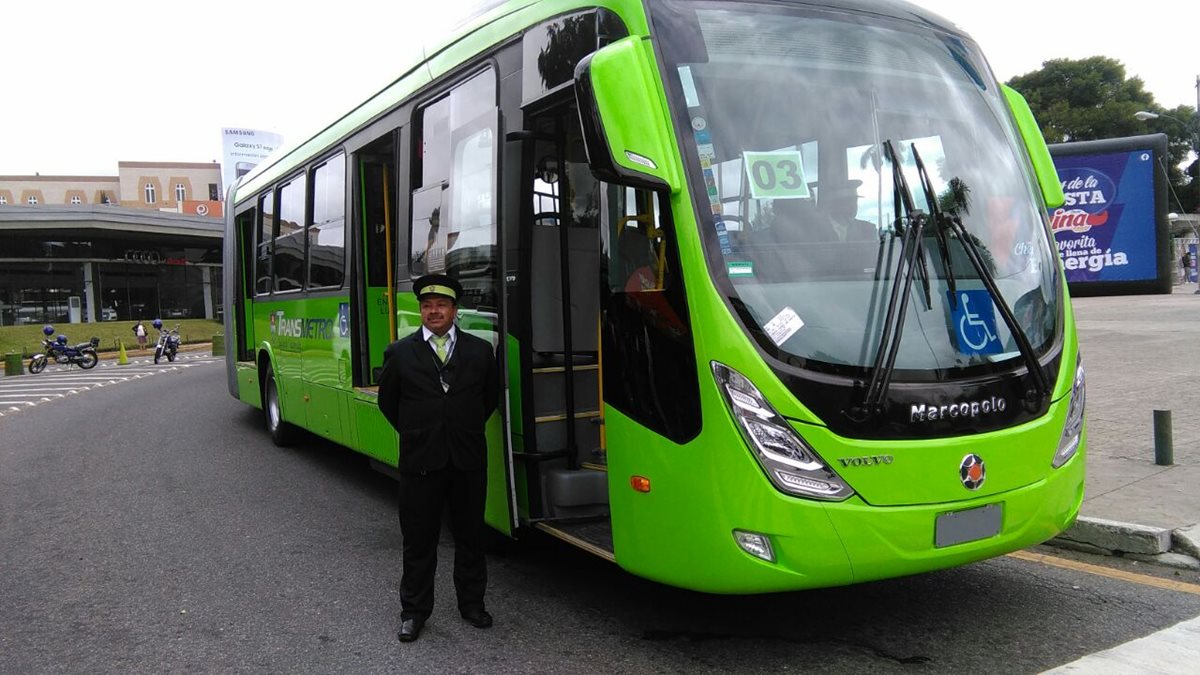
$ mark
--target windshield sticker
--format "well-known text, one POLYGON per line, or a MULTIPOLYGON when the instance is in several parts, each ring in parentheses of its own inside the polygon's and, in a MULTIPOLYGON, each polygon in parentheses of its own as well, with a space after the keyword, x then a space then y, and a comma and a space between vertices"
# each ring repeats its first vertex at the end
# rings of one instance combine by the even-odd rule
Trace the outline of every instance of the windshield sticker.
POLYGON ((798 150, 756 152, 744 151, 744 164, 752 198, 757 199, 790 199, 809 198, 810 194, 803 167, 802 153, 798 150))
POLYGON ((954 292, 958 302, 952 302, 956 298, 951 298, 953 309, 951 313, 959 351, 965 354, 998 354, 1002 349, 996 326, 995 309, 992 298, 986 289, 979 290, 958 290, 954 292))
POLYGON ((732 245, 722 217, 722 207, 717 183, 713 167, 716 156, 715 147, 699 104, 691 74, 690 67, 682 66, 679 70, 685 91, 688 107, 697 109, 693 122, 693 137, 705 182, 707 194, 722 255, 732 254, 732 245))
POLYGON ((717 233, 720 249, 723 255, 729 255, 732 251, 731 243, 722 218, 722 210, 712 161, 715 157, 715 151, 709 132, 704 130, 695 130, 694 139, 696 143, 711 209, 714 216, 714 227, 717 233))
POLYGON ((680 66, 678 69, 681 83, 687 107, 692 108, 700 106, 699 100, 690 66, 680 66))
POLYGON ((730 239, 721 214, 714 214, 715 227, 718 237, 718 242, 723 255, 728 255, 732 253, 732 247, 730 239))
POLYGON ((742 278, 754 276, 753 265, 753 261, 731 261, 727 263, 727 273, 730 278, 742 278))
POLYGON ((776 346, 780 346, 789 339, 804 326, 804 323, 791 307, 784 307, 776 316, 763 326, 763 330, 769 336, 776 346))

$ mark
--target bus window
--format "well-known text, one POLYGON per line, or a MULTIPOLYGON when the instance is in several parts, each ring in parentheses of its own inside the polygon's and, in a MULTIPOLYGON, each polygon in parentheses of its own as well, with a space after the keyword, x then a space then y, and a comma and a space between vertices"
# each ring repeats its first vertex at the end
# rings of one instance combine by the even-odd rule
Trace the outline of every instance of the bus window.
POLYGON ((606 188, 604 247, 608 282, 602 322, 603 381, 605 401, 636 421, 678 443, 686 442, 700 431, 701 417, 695 353, 669 215, 663 211, 655 193, 609 184, 606 188))
POLYGON ((273 289, 271 266, 273 241, 275 226, 275 218, 274 195, 273 191, 269 191, 259 199, 259 210, 261 218, 256 245, 257 255, 255 266, 255 294, 260 295, 268 295, 273 289))
POLYGON ((526 31, 522 39, 522 99, 524 103, 532 102, 573 79, 575 67, 583 57, 613 41, 628 35, 628 31, 620 18, 610 10, 604 8, 555 18, 526 31))
POLYGON ((309 288, 324 287, 341 287, 344 277, 345 235, 345 155, 339 155, 313 170, 312 222, 308 226, 307 242, 309 255, 308 284, 309 288))
POLYGON ((412 191, 409 273, 414 278, 429 273, 445 273, 459 280, 464 286, 464 304, 469 307, 494 309, 498 304, 494 279, 497 267, 495 201, 497 135, 496 86, 494 73, 489 69, 456 86, 448 95, 428 106, 419 113, 421 132, 416 146, 420 149, 422 185, 412 191))
POLYGON ((442 200, 444 188, 440 184, 414 191, 412 201, 411 254, 409 264, 410 275, 415 278, 425 274, 444 271, 445 243, 439 244, 441 235, 440 226, 443 207, 442 200))
POLYGON ((624 187, 608 205, 619 215, 610 218, 606 241, 615 241, 617 245, 608 247, 610 258, 608 265, 609 286, 611 291, 629 293, 663 290, 666 281, 664 259, 666 247, 665 235, 658 220, 658 196, 624 187))
POLYGON ((274 249, 273 266, 274 288, 276 292, 302 289, 304 278, 304 236, 303 232, 306 176, 302 175, 279 189, 279 214, 274 249))
POLYGON ((487 307, 493 312, 498 305, 491 282, 496 268, 496 230, 494 214, 495 148, 494 112, 478 118, 453 134, 453 160, 449 217, 447 225, 446 271, 464 283, 464 294, 475 307, 487 307), (467 279, 477 279, 478 282, 467 283, 467 279))
MULTIPOLYGON (((257 222, 257 209, 252 207, 237 215, 237 226, 238 248, 241 259, 237 261, 237 273, 238 279, 235 283, 236 293, 238 297, 252 297, 254 293, 253 282, 247 282, 247 277, 253 279, 253 268, 255 261, 253 254, 255 247, 255 237, 257 222)), ((232 269, 227 273, 234 273, 232 269)))

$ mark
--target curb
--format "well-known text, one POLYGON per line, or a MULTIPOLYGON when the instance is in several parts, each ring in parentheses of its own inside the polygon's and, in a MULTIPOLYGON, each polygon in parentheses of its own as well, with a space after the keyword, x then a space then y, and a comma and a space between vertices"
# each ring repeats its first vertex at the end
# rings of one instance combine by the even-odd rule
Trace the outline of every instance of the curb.
MULTIPOLYGON (((179 346, 178 352, 184 352, 201 351, 207 349, 211 349, 211 342, 204 342, 200 343, 190 343, 179 346)), ((152 356, 154 352, 154 348, 152 346, 146 350, 126 350, 130 360, 136 356, 141 357, 152 356)), ((115 360, 119 358, 119 354, 116 350, 112 351, 99 352, 98 355, 101 360, 115 360)))
POLYGON ((1061 534, 1045 543, 1051 546, 1101 555, 1120 556, 1143 562, 1155 563, 1170 567, 1200 571, 1200 523, 1173 530, 1163 528, 1085 517, 1079 517, 1074 525, 1061 534))

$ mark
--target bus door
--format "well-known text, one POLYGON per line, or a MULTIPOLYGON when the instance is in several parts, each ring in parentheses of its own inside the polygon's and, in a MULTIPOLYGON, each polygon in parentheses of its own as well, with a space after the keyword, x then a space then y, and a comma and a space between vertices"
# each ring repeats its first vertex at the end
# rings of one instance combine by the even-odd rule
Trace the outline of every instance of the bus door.
POLYGON ((397 337, 396 321, 395 274, 396 198, 395 162, 390 136, 355 156, 357 181, 353 198, 358 202, 356 210, 361 215, 357 235, 360 245, 355 247, 360 272, 357 276, 360 292, 354 305, 351 319, 356 327, 354 345, 355 350, 354 381, 357 386, 376 387, 383 360, 384 349, 397 337))
MULTIPOLYGON (((411 206, 404 239, 407 244, 400 267, 403 284, 427 274, 444 274, 460 282, 462 291, 458 301, 458 331, 476 336, 497 347, 500 370, 506 377, 508 348, 502 277, 503 251, 499 228, 499 158, 501 121, 497 95, 499 81, 494 69, 486 67, 455 83, 415 110, 411 146, 404 154, 413 156, 408 184, 411 206)), ((497 414, 490 418, 485 430, 488 456, 487 497, 484 510, 484 521, 503 534, 511 534, 516 522, 516 491, 512 469, 511 440, 507 401, 502 401, 497 414)), ((411 318, 405 314, 403 302, 398 320, 405 325, 402 335, 420 327, 420 319, 415 298, 407 292, 411 318)))
POLYGON ((525 239, 529 248, 528 294, 530 326, 526 384, 531 390, 527 398, 526 428, 535 430, 532 439, 527 433, 525 458, 530 485, 543 485, 540 494, 530 495, 530 512, 557 535, 570 538, 590 549, 611 552, 605 448, 603 444, 602 401, 600 377, 599 322, 601 295, 601 185, 589 171, 576 109, 572 99, 528 118, 525 160, 527 212, 525 239))

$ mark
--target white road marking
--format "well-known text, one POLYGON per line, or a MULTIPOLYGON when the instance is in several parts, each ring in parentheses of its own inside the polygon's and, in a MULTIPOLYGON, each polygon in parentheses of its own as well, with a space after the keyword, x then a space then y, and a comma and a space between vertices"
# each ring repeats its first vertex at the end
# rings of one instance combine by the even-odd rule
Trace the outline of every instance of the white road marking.
POLYGON ((127 365, 121 365, 111 361, 102 361, 96 368, 85 370, 72 366, 50 365, 43 373, 0 378, 0 418, 39 404, 55 401, 67 396, 143 378, 162 373, 177 372, 190 367, 225 361, 223 357, 181 355, 175 362, 164 361, 155 365, 151 359, 131 360, 127 365), (103 367, 106 372, 96 372, 103 367))

